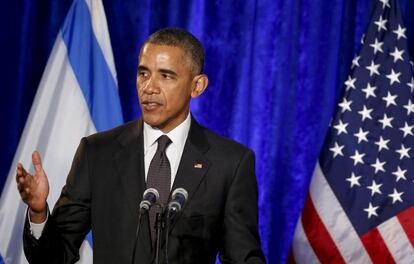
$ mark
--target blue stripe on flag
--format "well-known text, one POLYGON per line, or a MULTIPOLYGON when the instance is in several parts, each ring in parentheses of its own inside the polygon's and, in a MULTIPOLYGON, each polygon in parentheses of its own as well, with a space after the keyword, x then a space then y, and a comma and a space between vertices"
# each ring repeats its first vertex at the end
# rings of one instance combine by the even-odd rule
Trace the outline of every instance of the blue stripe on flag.
MULTIPOLYGON (((89 243, 91 247, 92 248, 93 248, 93 244, 92 231, 90 231, 85 238, 89 243)), ((0 263, 1 264, 1 261, 0 263)))
POLYGON ((123 123, 121 107, 116 83, 106 62, 105 58, 96 38, 93 31, 91 16, 88 6, 84 0, 75 0, 70 9, 62 27, 62 35, 68 51, 68 55, 71 65, 87 103, 93 121, 97 131, 101 131, 106 130, 123 123))
MULTIPOLYGON (((117 85, 108 66, 103 53, 95 36, 92 25, 91 15, 85 0, 75 0, 69 10, 61 30, 63 39, 67 48, 69 61, 82 91, 95 127, 98 132, 112 128, 118 125, 122 124, 123 120, 117 85)), ((93 248, 92 239, 92 235, 90 231, 86 237, 86 239, 93 248)), ((101 25, 106 27, 108 25, 101 25)))

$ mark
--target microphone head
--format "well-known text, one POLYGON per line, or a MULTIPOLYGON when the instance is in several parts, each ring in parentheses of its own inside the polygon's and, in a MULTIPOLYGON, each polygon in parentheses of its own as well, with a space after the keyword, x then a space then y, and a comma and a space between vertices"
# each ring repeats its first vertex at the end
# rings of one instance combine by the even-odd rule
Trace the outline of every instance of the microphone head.
POLYGON ((159 194, 157 190, 153 188, 148 188, 143 194, 143 199, 140 203, 140 212, 144 213, 145 212, 149 211, 150 207, 155 204, 156 204, 159 198, 159 194))
POLYGON ((150 208, 152 204, 146 200, 144 200, 140 202, 140 206, 139 206, 141 211, 148 211, 150 208))
POLYGON ((178 188, 174 190, 172 194, 172 198, 174 201, 175 196, 180 195, 182 195, 184 197, 184 201, 186 201, 188 197, 188 195, 187 191, 183 188, 178 188))
POLYGON ((186 190, 182 188, 178 188, 173 191, 170 203, 168 205, 168 216, 171 220, 175 215, 176 213, 180 212, 182 208, 186 202, 188 197, 188 194, 186 190))
POLYGON ((143 194, 143 200, 147 200, 151 202, 152 203, 157 203, 159 198, 159 193, 156 189, 152 188, 149 188, 145 190, 143 194))
POLYGON ((168 208, 169 216, 170 216, 177 213, 181 211, 182 207, 180 203, 176 201, 173 201, 169 203, 168 208))

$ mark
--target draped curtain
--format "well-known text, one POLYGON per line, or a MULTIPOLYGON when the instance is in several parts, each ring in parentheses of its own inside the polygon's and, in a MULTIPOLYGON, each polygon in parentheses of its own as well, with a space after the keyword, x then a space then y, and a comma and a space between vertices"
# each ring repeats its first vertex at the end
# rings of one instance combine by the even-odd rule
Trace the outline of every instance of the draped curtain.
MULTIPOLYGON (((162 27, 180 27, 189 30, 203 42, 206 52, 205 71, 210 79, 209 87, 201 97, 193 101, 191 106, 194 116, 207 127, 224 136, 232 138, 252 148, 256 154, 256 170, 259 187, 260 227, 263 248, 269 263, 282 263, 286 260, 296 223, 302 208, 312 172, 344 81, 347 77, 351 62, 359 47, 361 38, 370 17, 375 1, 347 0, 270 0, 226 1, 198 0, 190 1, 168 0, 103 0, 106 11, 117 72, 119 88, 125 122, 140 117, 135 81, 139 48, 149 34, 162 27)), ((45 65, 60 26, 70 5, 70 0, 19 0, 1 4, 0 15, 0 30, 2 37, 0 45, 0 124, 0 191, 4 184, 45 65)), ((414 0, 401 0, 411 54, 414 54, 414 17, 414 0)))

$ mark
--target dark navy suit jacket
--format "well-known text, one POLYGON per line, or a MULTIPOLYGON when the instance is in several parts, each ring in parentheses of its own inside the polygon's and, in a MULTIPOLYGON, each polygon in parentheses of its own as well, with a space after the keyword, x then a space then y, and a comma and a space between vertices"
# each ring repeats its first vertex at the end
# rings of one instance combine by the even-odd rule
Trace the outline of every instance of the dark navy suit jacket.
MULTIPOLYGON (((137 120, 103 133, 99 133, 82 139, 77 151, 65 185, 39 241, 30 234, 30 226, 26 219, 24 234, 24 251, 30 263, 74 263, 79 257, 79 248, 86 234, 92 229, 94 263, 131 263, 138 216, 138 205, 146 188, 144 172, 144 158, 142 120, 137 120)), ((184 149, 172 190, 180 187, 186 189, 189 195, 188 200, 181 213, 175 217, 170 226, 168 249, 169 263, 214 263, 218 252, 222 263, 266 263, 261 249, 258 228, 257 184, 255 174, 254 153, 242 145, 218 135, 202 127, 192 118, 190 130, 184 149)), ((149 263, 153 261, 148 217, 144 216, 141 223, 140 234, 136 250, 135 263, 149 263)), ((161 259, 164 260, 165 245, 163 244, 161 259)))

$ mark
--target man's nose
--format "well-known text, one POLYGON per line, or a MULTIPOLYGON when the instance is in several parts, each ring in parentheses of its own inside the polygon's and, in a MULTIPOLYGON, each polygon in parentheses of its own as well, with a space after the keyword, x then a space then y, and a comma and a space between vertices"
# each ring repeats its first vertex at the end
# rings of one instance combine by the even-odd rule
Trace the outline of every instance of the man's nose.
POLYGON ((152 77, 150 78, 149 78, 147 82, 144 84, 143 91, 148 94, 159 93, 160 90, 158 82, 152 77))

